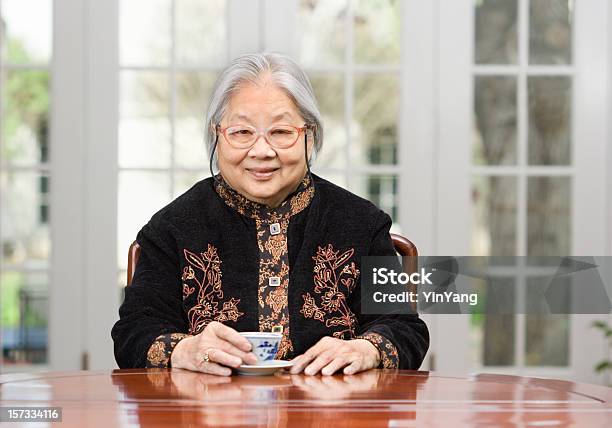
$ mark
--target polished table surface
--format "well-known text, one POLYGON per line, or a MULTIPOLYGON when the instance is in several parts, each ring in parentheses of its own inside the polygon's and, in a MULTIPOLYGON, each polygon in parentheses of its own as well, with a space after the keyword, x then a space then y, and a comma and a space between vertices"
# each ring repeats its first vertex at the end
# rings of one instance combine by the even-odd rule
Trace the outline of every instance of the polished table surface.
MULTIPOLYGON (((66 372, 0 375, 0 406, 58 406, 63 408, 63 421, 54 425, 63 427, 164 426, 188 426, 329 427, 496 426, 565 426, 612 427, 612 388, 564 381, 512 376, 483 374, 469 377, 445 376, 434 372, 374 370, 351 376, 335 375, 330 377, 281 374, 257 377, 241 376, 219 377, 176 369, 137 369, 100 372, 66 372)), ((19 423, 11 423, 6 426, 16 427, 19 423)))

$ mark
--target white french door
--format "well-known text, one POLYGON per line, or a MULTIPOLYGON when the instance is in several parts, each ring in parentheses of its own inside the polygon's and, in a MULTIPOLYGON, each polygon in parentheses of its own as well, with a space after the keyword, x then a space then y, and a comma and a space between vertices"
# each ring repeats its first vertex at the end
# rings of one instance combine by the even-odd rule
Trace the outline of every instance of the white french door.
MULTIPOLYGON (((535 1, 497 2, 507 23, 497 21, 496 28, 487 29, 487 19, 495 19, 495 2, 463 0, 455 2, 440 2, 438 21, 438 90, 436 95, 438 135, 435 157, 437 161, 436 215, 435 252, 441 255, 566 255, 587 256, 610 255, 606 237, 611 233, 606 200, 612 190, 607 183, 607 150, 606 119, 608 99, 610 45, 605 36, 610 26, 607 1, 535 1), (507 30, 505 40, 491 40, 494 34, 502 33, 507 30), (554 19, 556 27, 545 27, 554 19)), ((592 370, 607 354, 599 333, 590 326, 593 320, 606 319, 608 315, 571 315, 537 316, 520 314, 512 317, 485 320, 465 315, 436 316, 432 320, 436 369, 454 372, 490 372, 546 376, 595 382, 603 381, 592 370), (487 340, 498 346, 498 352, 487 352, 487 340)))

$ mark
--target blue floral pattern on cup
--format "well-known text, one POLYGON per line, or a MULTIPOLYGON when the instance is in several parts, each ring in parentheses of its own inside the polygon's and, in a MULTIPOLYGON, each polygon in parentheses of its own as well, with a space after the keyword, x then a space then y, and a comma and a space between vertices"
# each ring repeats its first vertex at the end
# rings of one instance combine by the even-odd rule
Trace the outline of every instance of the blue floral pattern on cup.
POLYGON ((256 356, 258 360, 258 364, 262 364, 274 360, 279 348, 280 343, 283 335, 279 333, 255 332, 242 332, 240 334, 247 338, 252 345, 252 351, 256 356))
POLYGON ((273 360, 275 356, 278 351, 279 343, 277 342, 274 343, 270 341, 264 340, 258 344, 254 352, 260 361, 268 361, 273 360))

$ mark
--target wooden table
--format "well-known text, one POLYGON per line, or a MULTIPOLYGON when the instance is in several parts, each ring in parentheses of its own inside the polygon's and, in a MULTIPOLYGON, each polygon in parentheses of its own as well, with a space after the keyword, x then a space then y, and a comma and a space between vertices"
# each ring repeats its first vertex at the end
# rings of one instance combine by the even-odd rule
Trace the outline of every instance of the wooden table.
MULTIPOLYGON (((472 377, 450 377, 422 371, 400 371, 374 370, 352 376, 339 375, 328 377, 281 374, 265 377, 236 376, 224 378, 176 369, 138 369, 107 372, 71 372, 0 376, 0 406, 61 406, 64 412, 61 427, 95 427, 132 426, 152 427, 173 426, 343 427, 482 426, 561 426, 612 427, 612 388, 555 380, 484 374, 472 377)), ((15 428, 17 422, 6 425, 15 428)))

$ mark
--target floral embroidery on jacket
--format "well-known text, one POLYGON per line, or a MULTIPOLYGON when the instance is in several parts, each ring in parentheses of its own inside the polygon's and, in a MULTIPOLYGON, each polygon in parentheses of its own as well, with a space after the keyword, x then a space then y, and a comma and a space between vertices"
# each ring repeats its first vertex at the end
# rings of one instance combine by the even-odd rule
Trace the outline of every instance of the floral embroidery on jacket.
POLYGON ((324 323, 326 327, 346 327, 333 333, 334 337, 345 339, 354 337, 354 332, 357 321, 356 317, 347 304, 347 298, 355 288, 359 272, 354 262, 346 263, 355 252, 352 248, 340 254, 340 250, 334 250, 333 245, 329 244, 325 248, 319 247, 313 259, 315 263, 314 270, 314 297, 309 292, 302 296, 304 301, 301 312, 306 318, 312 318, 324 323))
POLYGON ((264 246, 265 250, 269 252, 274 260, 279 260, 283 253, 287 253, 287 242, 283 235, 275 235, 270 237, 266 242, 265 240, 264 246))
POLYGON ((169 334, 163 334, 157 337, 148 349, 146 365, 147 368, 152 368, 156 367, 161 368, 165 368, 170 366, 170 360, 171 354, 174 348, 179 341, 190 335, 182 333, 171 333, 169 334))
POLYGON ((219 257, 215 246, 208 244, 207 250, 199 255, 186 249, 183 250, 185 258, 189 264, 183 270, 182 278, 183 284, 183 301, 197 291, 196 304, 189 309, 188 316, 190 328, 188 333, 195 334, 200 332, 212 321, 236 321, 244 314, 238 310, 239 299, 232 298, 226 301, 219 307, 224 295, 222 285, 221 261, 219 257))
POLYGON ((399 359, 398 350, 392 342, 380 334, 373 332, 367 332, 355 338, 368 340, 371 343, 378 349, 381 359, 379 367, 384 368, 399 368, 399 359))
POLYGON ((277 207, 271 208, 248 199, 227 185, 220 174, 219 181, 215 186, 216 191, 226 204, 235 209, 241 214, 254 219, 255 223, 257 244, 260 254, 258 291, 259 331, 270 331, 274 328, 280 328, 284 335, 275 358, 280 359, 288 358, 294 350, 290 338, 288 302, 289 270, 288 249, 288 231, 290 218, 305 209, 310 203, 314 194, 314 188, 308 175, 304 177, 295 192, 277 207))

